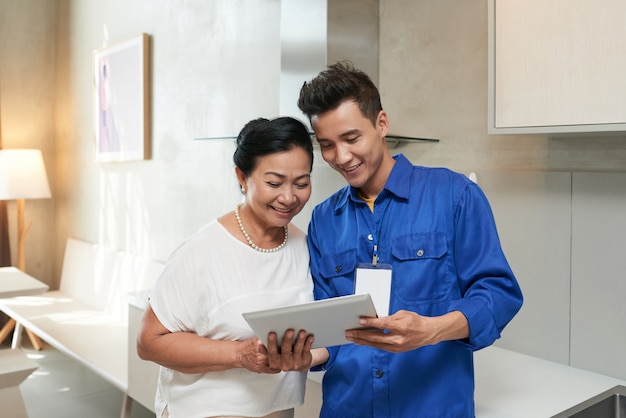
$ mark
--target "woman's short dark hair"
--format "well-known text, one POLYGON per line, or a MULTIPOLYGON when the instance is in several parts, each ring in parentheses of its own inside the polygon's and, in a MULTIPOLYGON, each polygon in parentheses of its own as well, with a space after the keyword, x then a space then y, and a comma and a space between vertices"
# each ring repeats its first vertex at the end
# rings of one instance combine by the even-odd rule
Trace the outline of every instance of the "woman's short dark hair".
POLYGON ((325 70, 321 72, 309 82, 305 82, 301 89, 298 101, 298 108, 309 118, 333 110, 347 100, 352 100, 358 105, 361 113, 375 125, 378 115, 382 109, 379 91, 367 74, 362 71, 355 69, 348 60, 331 65, 325 70))
POLYGON ((299 147, 305 150, 309 157, 311 171, 313 166, 313 148, 311 136, 302 122, 292 117, 280 117, 271 120, 260 118, 248 122, 242 129, 237 138, 237 147, 233 156, 234 163, 246 176, 250 176, 256 167, 258 158, 271 154, 287 151, 299 147))

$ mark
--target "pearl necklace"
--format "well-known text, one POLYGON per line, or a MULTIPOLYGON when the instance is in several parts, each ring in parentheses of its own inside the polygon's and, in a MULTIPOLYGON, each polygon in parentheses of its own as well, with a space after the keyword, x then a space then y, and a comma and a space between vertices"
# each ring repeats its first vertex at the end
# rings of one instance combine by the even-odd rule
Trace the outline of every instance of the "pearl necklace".
POLYGON ((235 209, 234 214, 239 227, 245 238, 250 247, 257 251, 264 253, 272 253, 280 250, 286 245, 288 238, 288 227, 284 225, 284 239, 282 243, 278 246, 274 248, 268 249, 262 248, 256 245, 251 239, 249 235, 244 227, 240 218, 239 209, 243 204, 238 204, 235 209))

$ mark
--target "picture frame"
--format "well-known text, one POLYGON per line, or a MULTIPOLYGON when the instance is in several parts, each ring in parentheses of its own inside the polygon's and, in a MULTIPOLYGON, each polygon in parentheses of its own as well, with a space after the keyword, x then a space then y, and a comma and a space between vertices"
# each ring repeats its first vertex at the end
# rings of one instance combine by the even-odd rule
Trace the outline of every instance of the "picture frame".
POLYGON ((150 106, 149 35, 144 33, 128 40, 94 51, 95 87, 95 131, 96 161, 103 162, 136 161, 150 159, 150 106))

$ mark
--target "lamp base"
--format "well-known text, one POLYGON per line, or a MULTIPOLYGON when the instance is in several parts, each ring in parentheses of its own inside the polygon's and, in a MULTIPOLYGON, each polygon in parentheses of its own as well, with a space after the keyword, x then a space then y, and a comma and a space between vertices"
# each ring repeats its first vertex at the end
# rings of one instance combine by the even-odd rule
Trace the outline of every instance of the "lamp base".
POLYGON ((18 243, 17 256, 18 258, 16 267, 25 273, 25 244, 26 236, 30 228, 25 226, 25 199, 17 199, 17 213, 18 233, 17 237, 18 243))
MULTIPOLYGON (((18 250, 17 254, 18 258, 17 263, 17 268, 25 273, 25 239, 31 225, 25 226, 24 218, 25 206, 25 199, 17 199, 18 242, 18 250)), ((22 331, 23 327, 12 318, 10 318, 0 331, 0 344, 4 341, 11 331, 13 331, 12 348, 16 349, 20 346, 22 331)), ((38 351, 42 349, 42 343, 39 337, 29 330, 24 328, 34 349, 38 351)))

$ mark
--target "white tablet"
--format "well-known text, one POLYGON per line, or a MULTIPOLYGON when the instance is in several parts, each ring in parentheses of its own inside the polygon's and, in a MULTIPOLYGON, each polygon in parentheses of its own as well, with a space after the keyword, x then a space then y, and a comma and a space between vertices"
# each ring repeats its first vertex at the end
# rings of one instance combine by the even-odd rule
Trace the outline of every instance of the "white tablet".
POLYGON ((349 329, 364 328, 358 324, 359 317, 377 317, 376 310, 369 294, 343 296, 309 302, 302 304, 244 313, 243 316, 257 336, 267 345, 267 337, 270 331, 275 331, 278 337, 279 345, 285 332, 290 328, 296 331, 305 330, 310 334, 314 334, 315 339, 312 348, 341 345, 350 343, 345 337, 345 331, 349 329))

